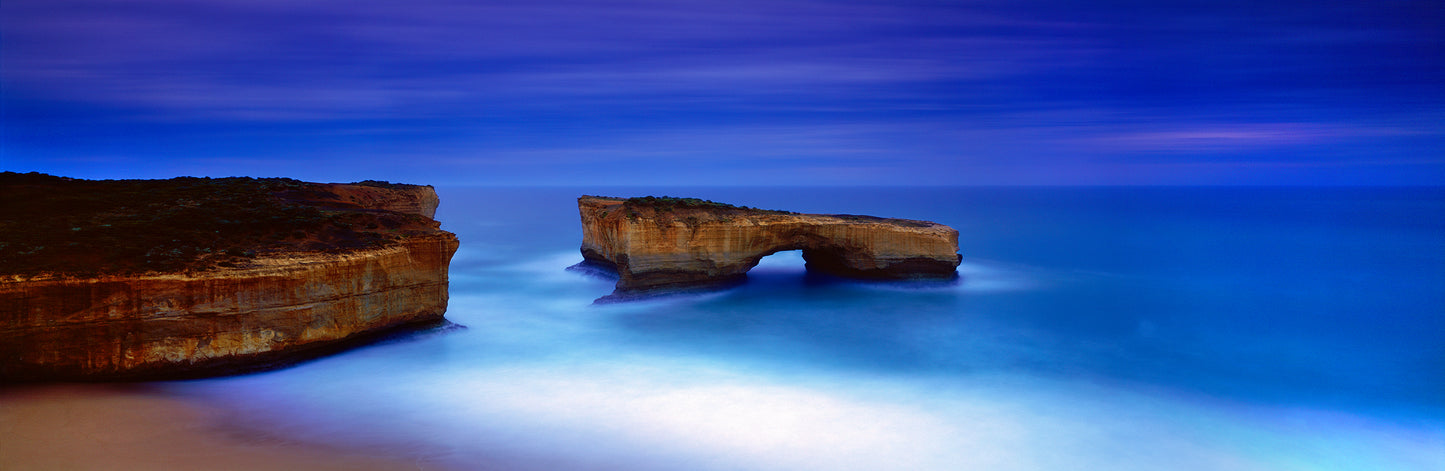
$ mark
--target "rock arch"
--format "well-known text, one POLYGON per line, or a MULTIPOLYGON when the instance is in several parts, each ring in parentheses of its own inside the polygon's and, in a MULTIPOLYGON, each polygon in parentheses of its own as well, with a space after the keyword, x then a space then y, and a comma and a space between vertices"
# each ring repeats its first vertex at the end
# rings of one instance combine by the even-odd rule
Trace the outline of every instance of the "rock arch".
POLYGON ((961 257, 957 252, 957 230, 932 222, 850 215, 802 214, 741 208, 698 200, 696 204, 659 204, 655 202, 678 199, 648 200, 585 196, 578 199, 584 235, 581 251, 586 261, 607 267, 618 272, 617 292, 623 293, 720 285, 738 282, 765 256, 781 251, 801 250, 808 270, 850 277, 879 279, 954 278, 961 257))

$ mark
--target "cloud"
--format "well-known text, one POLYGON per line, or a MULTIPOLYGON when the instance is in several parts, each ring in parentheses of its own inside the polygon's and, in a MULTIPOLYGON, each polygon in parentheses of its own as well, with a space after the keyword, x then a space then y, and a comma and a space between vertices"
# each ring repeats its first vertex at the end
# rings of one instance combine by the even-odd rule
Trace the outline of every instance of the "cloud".
POLYGON ((752 167, 812 176, 822 182, 1111 182, 1122 159, 1254 152, 1316 150, 1332 143, 1378 140, 1400 152, 1439 151, 1445 63, 1433 60, 1442 43, 1431 24, 1395 7, 1308 7, 1265 2, 1247 11, 1206 5, 1081 6, 1070 2, 951 2, 552 0, 530 2, 321 0, 10 0, 0 4, 0 91, 7 149, 41 155, 138 153, 181 161, 211 157, 275 159, 339 155, 381 169, 398 157, 481 162, 532 173, 531 161, 563 161, 584 169, 629 162, 676 170, 656 177, 711 182, 731 177, 752 183, 784 179, 736 170, 752 167))
MULTIPOLYGON (((1089 51, 1075 41, 927 31, 938 20, 919 7, 815 2, 678 3, 674 2, 548 2, 509 4, 433 1, 398 4, 391 2, 134 2, 17 0, 8 3, 4 14, 6 82, 12 96, 134 107, 179 119, 303 120, 458 113, 459 105, 523 108, 573 100, 632 100, 660 106, 694 103, 679 93, 735 101, 824 99, 872 91, 886 97, 918 84, 995 79, 1068 64, 1089 51)), ((995 26, 1010 21, 989 14, 950 12, 950 26, 995 26)))
POLYGON ((1283 147, 1322 143, 1362 136, 1395 136, 1419 133, 1419 131, 1394 129, 1363 129, 1351 126, 1331 126, 1315 123, 1224 123, 1165 130, 1127 131, 1093 138, 1106 149, 1127 150, 1152 150, 1156 152, 1177 152, 1196 153, 1243 149, 1263 149, 1267 147, 1283 147))
POLYGON ((1183 126, 1175 124, 1165 129, 1150 129, 1134 131, 1107 132, 1089 139, 1103 150, 1131 152, 1210 153, 1317 145, 1360 138, 1440 134, 1439 130, 1433 131, 1411 127, 1390 127, 1361 125, 1357 123, 1278 122, 1274 123, 1202 123, 1183 126))

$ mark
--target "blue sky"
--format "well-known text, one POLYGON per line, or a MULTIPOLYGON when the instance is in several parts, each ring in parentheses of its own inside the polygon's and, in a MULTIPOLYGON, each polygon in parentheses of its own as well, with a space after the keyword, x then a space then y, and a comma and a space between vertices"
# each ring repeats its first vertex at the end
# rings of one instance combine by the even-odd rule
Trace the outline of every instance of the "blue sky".
POLYGON ((373 179, 452 185, 1052 185, 1060 184, 1349 185, 1445 185, 1445 6, 1435 1, 1078 2, 1053 0, 909 1, 650 1, 82 0, 6 0, 0 3, 0 168, 90 178, 157 178, 177 176, 283 176, 322 181, 373 179))

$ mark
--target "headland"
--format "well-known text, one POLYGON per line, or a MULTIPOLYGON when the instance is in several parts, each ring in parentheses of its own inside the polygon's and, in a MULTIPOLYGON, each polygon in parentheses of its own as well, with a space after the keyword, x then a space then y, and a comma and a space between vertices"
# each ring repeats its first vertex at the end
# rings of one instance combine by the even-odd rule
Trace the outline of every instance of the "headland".
POLYGON ((448 266, 459 241, 432 218, 439 201, 432 187, 371 181, 343 184, 311 183, 279 178, 178 178, 166 180, 82 180, 38 174, 0 173, 0 179, 0 333, 0 379, 8 381, 168 379, 214 375, 267 368, 358 343, 404 327, 441 323, 447 306, 448 266))

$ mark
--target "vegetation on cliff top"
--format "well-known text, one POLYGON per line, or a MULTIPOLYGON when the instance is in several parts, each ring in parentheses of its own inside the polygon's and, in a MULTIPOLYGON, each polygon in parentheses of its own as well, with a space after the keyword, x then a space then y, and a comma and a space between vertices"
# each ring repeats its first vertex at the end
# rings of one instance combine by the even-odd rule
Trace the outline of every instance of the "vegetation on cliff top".
POLYGON ((598 196, 591 197, 622 201, 625 209, 633 210, 638 209, 649 209, 662 213, 671 212, 676 210, 699 209, 751 211, 775 214, 796 214, 788 211, 766 210, 745 206, 737 206, 730 204, 690 197, 650 196, 625 198, 598 196))
MULTIPOLYGON (((629 218, 635 219, 638 215, 635 210, 640 209, 650 209, 660 214, 665 214, 681 209, 699 209, 743 211, 773 214, 800 214, 792 211, 766 210, 744 206, 739 206, 696 198, 686 197, 682 198, 666 196, 658 197, 652 196, 625 198, 598 196, 590 197, 623 201, 623 208, 629 218)), ((849 214, 822 214, 819 216, 828 216, 855 222, 866 222, 892 224, 913 227, 931 227, 934 223, 923 221, 849 214)), ((724 221, 730 220, 725 217, 724 221)))
POLYGON ((647 207, 664 212, 679 209, 746 209, 729 204, 689 197, 682 198, 666 196, 659 197, 651 196, 627 198, 624 202, 624 206, 636 208, 647 207))
MULTIPOLYGON (((393 245, 407 235, 435 230, 437 222, 421 216, 384 211, 323 206, 318 201, 336 197, 322 186, 285 178, 206 178, 182 177, 165 180, 83 180, 33 173, 4 172, 0 174, 0 275, 32 275, 52 273, 82 276, 152 272, 174 272, 245 266, 258 254, 286 251, 342 251, 393 245)), ((365 182, 371 186, 382 186, 386 182, 365 182)))

